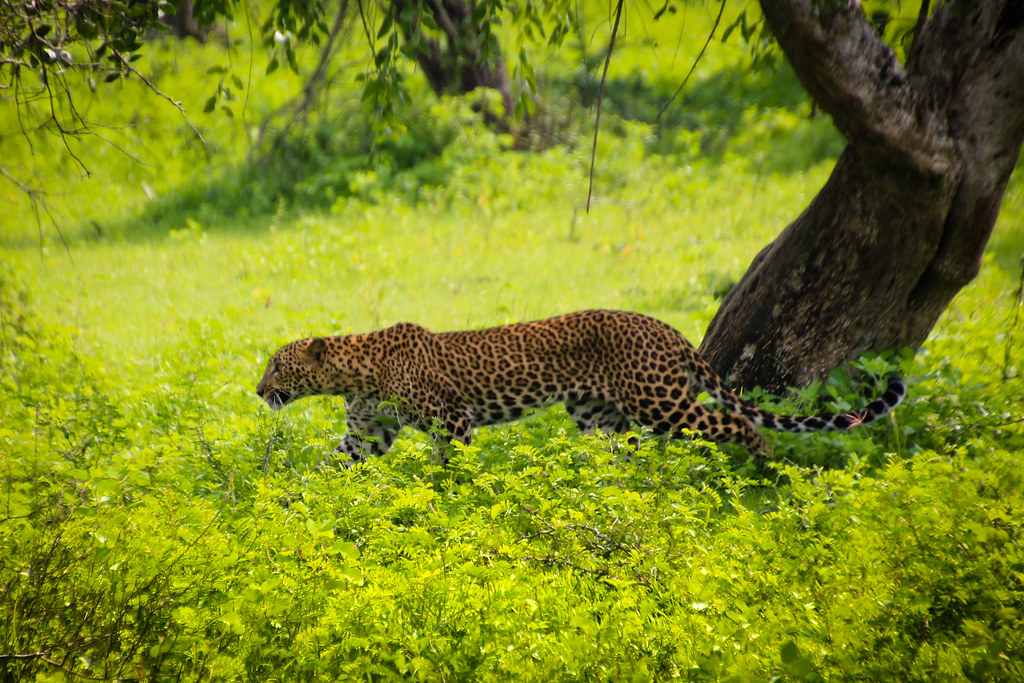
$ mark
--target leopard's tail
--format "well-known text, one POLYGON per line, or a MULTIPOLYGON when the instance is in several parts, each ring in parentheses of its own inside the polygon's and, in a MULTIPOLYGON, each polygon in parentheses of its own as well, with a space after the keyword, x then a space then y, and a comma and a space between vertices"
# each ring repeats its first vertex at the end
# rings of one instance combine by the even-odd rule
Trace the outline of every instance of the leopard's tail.
POLYGON ((758 427, 779 431, 800 433, 805 432, 843 431, 873 422, 890 413, 903 399, 906 393, 906 386, 898 375, 891 375, 885 392, 862 409, 843 414, 833 413, 824 413, 808 416, 783 416, 761 409, 736 394, 696 351, 686 357, 685 366, 690 378, 707 390, 709 394, 729 411, 742 414, 758 427))
POLYGON ((757 425, 767 429, 788 432, 819 432, 847 430, 873 422, 891 412, 902 400, 906 393, 906 386, 900 377, 894 375, 889 377, 886 391, 862 409, 843 414, 833 413, 822 413, 810 416, 782 416, 758 408, 741 399, 742 403, 739 411, 757 425))

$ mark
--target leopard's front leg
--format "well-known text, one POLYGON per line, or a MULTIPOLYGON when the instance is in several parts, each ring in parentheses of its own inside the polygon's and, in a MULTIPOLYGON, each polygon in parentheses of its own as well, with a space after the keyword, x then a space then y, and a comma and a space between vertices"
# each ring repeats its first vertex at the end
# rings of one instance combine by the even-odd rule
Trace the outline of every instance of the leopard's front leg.
POLYGON ((439 415, 433 418, 429 424, 424 422, 421 429, 431 435, 441 458, 441 464, 446 467, 452 453, 452 441, 457 441, 466 446, 471 445, 472 429, 473 425, 471 412, 466 408, 456 403, 449 403, 439 411, 439 415))
POLYGON ((346 415, 347 431, 340 445, 333 452, 348 456, 349 460, 341 462, 342 466, 349 467, 370 457, 379 456, 387 452, 394 443, 400 426, 394 418, 384 414, 378 408, 354 402, 346 402, 346 415))
POLYGON ((346 434, 341 443, 334 451, 335 454, 344 454, 350 458, 342 464, 346 466, 350 466, 369 457, 383 455, 393 443, 396 435, 383 428, 378 434, 355 434, 350 432, 346 434))

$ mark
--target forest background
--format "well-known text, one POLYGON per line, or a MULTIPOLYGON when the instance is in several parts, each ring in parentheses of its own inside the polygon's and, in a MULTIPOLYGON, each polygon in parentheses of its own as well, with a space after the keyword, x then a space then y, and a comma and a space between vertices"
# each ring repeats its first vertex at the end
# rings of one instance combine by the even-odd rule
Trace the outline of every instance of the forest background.
MULTIPOLYGON (((407 94, 387 120, 369 115, 360 76, 369 69, 360 31, 349 32, 326 77, 326 96, 272 146, 260 135, 266 121, 279 128, 317 63, 314 48, 294 47, 295 70, 271 67, 243 16, 204 43, 163 39, 150 43, 138 67, 187 111, 194 127, 135 77, 76 89, 77 104, 98 135, 80 137, 24 130, 23 110, 6 101, 0 111, 2 166, 48 191, 43 205, 4 185, 0 257, 0 679, 56 680, 84 678, 496 680, 842 678, 1019 680, 1024 674, 1024 596, 1021 263, 1024 246, 1024 187, 1014 174, 979 277, 960 293, 919 353, 863 358, 854 365, 868 377, 900 369, 911 393, 889 421, 843 435, 769 435, 780 461, 763 471, 741 453, 699 442, 646 440, 629 461, 610 453, 605 437, 581 437, 561 410, 547 409, 516 424, 486 429, 442 471, 428 437, 406 432, 389 455, 348 471, 320 467, 342 431, 342 408, 334 399, 309 400, 271 415, 252 390, 276 346, 301 336, 365 331, 408 319, 436 330, 487 326, 593 307, 634 309, 664 319, 696 341, 753 256, 805 207, 827 178, 844 141, 812 105, 780 55, 765 51, 731 8, 720 25, 738 29, 712 41, 680 95, 660 116, 716 22, 717 7, 682 2, 663 14, 640 6, 627 10, 610 65, 596 155, 593 205, 585 210, 596 102, 611 23, 608 6, 580 3, 580 32, 555 50, 530 47, 536 106, 526 135, 497 131, 475 111, 479 96, 436 98, 415 69, 406 73, 407 94)), ((783 413, 851 408, 863 403, 862 386, 841 371, 784 399, 747 394, 783 413)))

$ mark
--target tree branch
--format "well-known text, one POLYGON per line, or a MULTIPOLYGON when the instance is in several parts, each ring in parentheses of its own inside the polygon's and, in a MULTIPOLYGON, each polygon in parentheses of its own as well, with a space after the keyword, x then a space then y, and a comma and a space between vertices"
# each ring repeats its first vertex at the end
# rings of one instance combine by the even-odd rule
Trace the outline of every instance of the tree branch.
POLYGON ((948 173, 954 162, 954 147, 936 114, 922 104, 922 99, 910 84, 905 70, 892 51, 879 37, 856 0, 817 2, 810 0, 761 0, 761 5, 770 27, 804 87, 819 107, 831 115, 836 126, 852 145, 866 148, 864 156, 870 159, 882 151, 882 162, 905 163, 929 174, 942 175, 948 173))
POLYGON ((948 128, 959 141, 957 152, 964 172, 955 192, 933 263, 911 296, 912 314, 927 320, 936 316, 960 288, 976 276, 980 269, 982 256, 998 214, 1006 185, 1016 165, 1024 139, 1024 7, 1019 0, 1002 0, 961 6, 944 3, 930 16, 907 61, 914 87, 949 119, 948 128))

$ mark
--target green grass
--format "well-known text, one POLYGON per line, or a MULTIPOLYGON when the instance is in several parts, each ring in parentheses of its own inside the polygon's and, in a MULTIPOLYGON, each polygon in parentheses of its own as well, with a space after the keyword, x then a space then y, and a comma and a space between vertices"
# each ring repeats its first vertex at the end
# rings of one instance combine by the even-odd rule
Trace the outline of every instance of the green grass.
MULTIPOLYGON (((786 464, 759 472, 740 454, 699 443, 646 441, 630 462, 610 454, 606 440, 581 437, 557 408, 480 432, 444 472, 424 435, 405 433, 388 456, 346 472, 319 467, 344 428, 337 400, 308 400, 271 415, 252 392, 270 352, 297 336, 365 331, 407 319, 437 330, 478 327, 598 306, 638 310, 666 320, 697 342, 726 290, 763 246, 805 207, 825 180, 842 143, 822 116, 814 119, 790 72, 753 72, 740 45, 713 45, 681 103, 659 124, 650 120, 698 49, 713 16, 687 3, 685 31, 677 48, 678 23, 644 23, 635 11, 614 63, 591 213, 584 212, 592 115, 567 103, 590 94, 594 79, 551 53, 539 56, 549 149, 518 153, 473 120, 464 103, 433 101, 416 83, 404 130, 371 146, 354 82, 338 77, 331 105, 305 133, 288 138, 288 154, 248 165, 250 129, 298 88, 299 79, 282 72, 253 81, 244 118, 197 114, 215 84, 205 72, 224 60, 217 48, 169 43, 147 53, 163 89, 181 98, 208 140, 199 146, 176 111, 128 86, 87 99, 90 118, 124 124, 104 134, 147 166, 94 139, 70 143, 92 174, 85 180, 60 144, 34 135, 32 157, 9 108, 0 112, 4 167, 33 169, 50 189, 63 239, 8 187, 0 247, 0 677, 142 676, 223 679, 613 680, 818 678, 1015 680, 1024 675, 1024 553, 1021 548, 1024 329, 1016 300, 1024 242, 1024 190, 1018 173, 1011 181, 981 275, 958 296, 916 358, 902 362, 911 393, 889 422, 842 435, 768 436, 786 464)), ((841 406, 860 399, 838 374, 778 409, 814 409, 821 394, 841 406)), ((241 48, 231 59, 236 73, 249 70, 241 48)))

